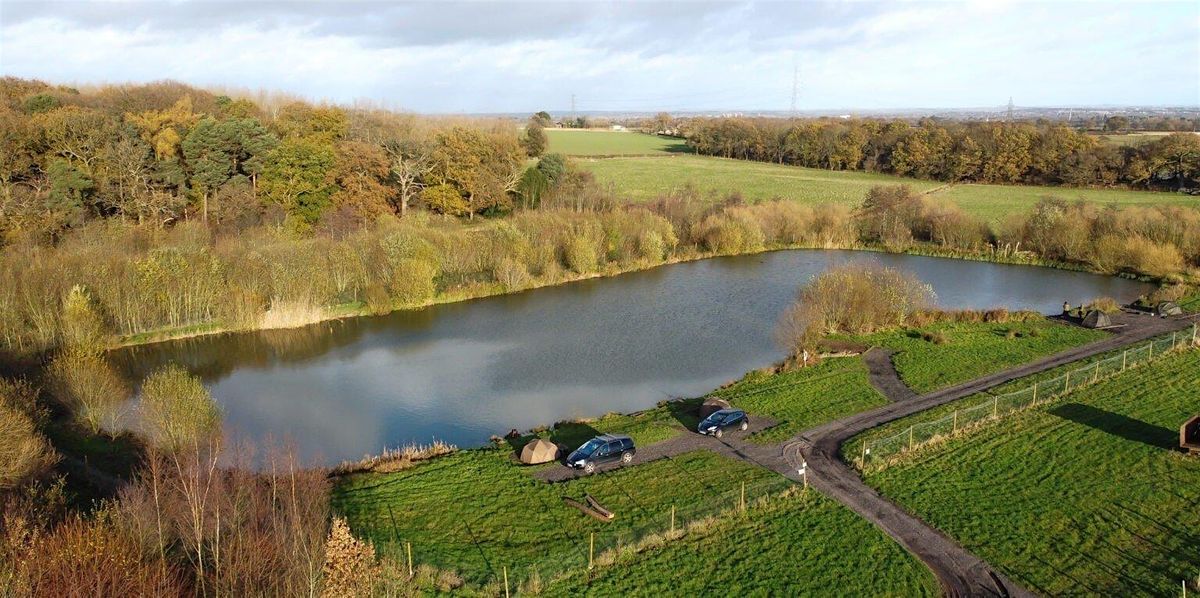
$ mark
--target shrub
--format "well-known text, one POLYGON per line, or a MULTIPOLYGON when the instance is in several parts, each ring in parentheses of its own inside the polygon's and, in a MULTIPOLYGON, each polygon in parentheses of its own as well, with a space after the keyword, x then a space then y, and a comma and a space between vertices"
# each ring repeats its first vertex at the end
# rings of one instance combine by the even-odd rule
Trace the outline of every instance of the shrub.
POLYGON ((523 263, 510 257, 502 257, 494 268, 493 273, 496 280, 508 291, 518 290, 526 287, 530 281, 530 276, 523 263))
POLYGON ((106 428, 111 430, 117 427, 118 408, 129 399, 129 388, 113 369, 102 355, 75 349, 68 349, 56 356, 47 367, 47 375, 52 395, 71 412, 73 416, 95 434, 106 428))
POLYGON ((389 313, 393 308, 392 300, 387 291, 381 284, 371 284, 366 287, 365 294, 365 302, 370 313, 377 315, 383 315, 389 313))
POLYGON ((201 381, 179 366, 170 364, 151 374, 143 383, 139 409, 143 426, 150 440, 158 447, 169 452, 175 452, 198 447, 217 435, 220 424, 220 410, 201 381))
POLYGON ((923 340, 939 345, 946 345, 950 340, 944 332, 939 330, 939 331, 926 332, 922 334, 923 340))
POLYGON ((787 310, 777 329, 777 338, 784 347, 794 352, 813 347, 821 335, 838 332, 855 333, 868 333, 885 328, 904 325, 910 316, 932 303, 934 296, 931 287, 910 274, 876 265, 850 264, 830 269, 814 277, 801 288, 795 304, 787 310))
POLYGON ((322 588, 321 597, 326 598, 353 598, 369 595, 377 577, 379 568, 375 561, 375 550, 369 542, 360 541, 353 536, 346 521, 340 517, 334 517, 325 547, 325 559, 322 569, 322 588))
POLYGON ((389 287, 392 297, 404 304, 412 305, 426 302, 434 296, 435 291, 434 278, 436 274, 436 268, 428 262, 419 259, 403 258, 396 261, 393 266, 389 287))
POLYGON ((580 236, 575 236, 568 240, 564 249, 564 260, 567 267, 576 273, 582 275, 594 272, 598 266, 597 252, 593 243, 587 238, 580 236))
POLYGON ((58 457, 47 439, 39 432, 35 423, 25 412, 11 406, 4 401, 0 401, 0 491, 10 490, 42 476, 58 461, 58 457))

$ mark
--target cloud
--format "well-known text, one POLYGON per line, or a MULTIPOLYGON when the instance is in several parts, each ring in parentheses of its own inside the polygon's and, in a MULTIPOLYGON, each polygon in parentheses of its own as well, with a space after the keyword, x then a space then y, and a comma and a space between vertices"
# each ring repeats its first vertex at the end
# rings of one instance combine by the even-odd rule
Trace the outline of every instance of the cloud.
POLYGON ((1200 7, 1189 3, 1084 5, 1072 3, 938 3, 500 2, 389 3, 385 2, 37 2, 4 0, 0 5, 0 73, 66 82, 180 80, 196 84, 278 89, 336 102, 367 98, 420 111, 489 112, 568 108, 573 93, 580 110, 786 109, 790 103, 793 63, 799 68, 801 108, 867 108, 1001 105, 1011 95, 1022 105, 1079 104, 1200 104, 1200 7))

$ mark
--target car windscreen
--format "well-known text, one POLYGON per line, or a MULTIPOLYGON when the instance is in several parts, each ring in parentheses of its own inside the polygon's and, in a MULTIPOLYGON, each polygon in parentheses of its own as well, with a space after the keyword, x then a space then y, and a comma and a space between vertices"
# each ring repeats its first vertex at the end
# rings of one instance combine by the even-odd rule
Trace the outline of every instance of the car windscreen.
POLYGON ((704 421, 709 424, 717 424, 721 423, 725 420, 726 414, 718 412, 712 414, 704 421))
POLYGON ((575 451, 584 456, 590 455, 600 447, 605 445, 605 442, 599 439, 592 439, 575 451))

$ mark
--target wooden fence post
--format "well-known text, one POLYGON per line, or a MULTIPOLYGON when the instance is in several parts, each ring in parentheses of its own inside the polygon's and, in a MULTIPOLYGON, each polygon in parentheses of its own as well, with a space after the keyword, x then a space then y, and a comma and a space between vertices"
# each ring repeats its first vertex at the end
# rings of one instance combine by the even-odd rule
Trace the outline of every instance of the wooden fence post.
POLYGON ((1122 354, 1122 371, 1126 371, 1127 355, 1128 350, 1125 350, 1122 354))
POLYGON ((998 416, 998 396, 994 398, 993 418, 997 418, 998 416))
POLYGON ((744 512, 746 508, 745 495, 745 482, 741 481, 741 486, 740 510, 744 512))
POLYGON ((1173 351, 1176 347, 1176 342, 1177 332, 1173 331, 1172 336, 1172 342, 1171 347, 1173 351))
POLYGON ((1100 364, 1099 360, 1096 364, 1093 379, 1093 383, 1094 383, 1099 380, 1098 379, 1100 364))
POLYGON ((914 435, 914 426, 910 425, 909 443, 909 447, 910 451, 913 447, 914 435))
POLYGON ((672 536, 675 529, 675 522, 676 508, 673 503, 671 508, 670 525, 670 529, 672 536))
POLYGON ((1039 383, 1035 382, 1032 393, 1033 393, 1032 400, 1032 404, 1036 404, 1037 402, 1037 396, 1038 384, 1039 383))
POLYGON ((1067 371, 1065 375, 1064 390, 1062 394, 1067 394, 1070 390, 1069 384, 1070 380, 1070 371, 1067 371))
POLYGON ((952 429, 952 433, 956 433, 957 431, 957 426, 958 410, 953 411, 952 429))
POLYGON ((406 542, 407 558, 408 568, 410 580, 414 576, 413 561, 412 559, 411 542, 406 542))
POLYGON ((864 440, 862 444, 862 455, 861 462, 864 468, 866 464, 867 442, 864 440))
POLYGON ((594 532, 592 532, 589 537, 589 561, 588 568, 590 571, 593 567, 594 559, 594 532))
POLYGON ((1151 360, 1153 357, 1153 340, 1151 340, 1148 344, 1149 349, 1149 353, 1148 360, 1151 360))
POLYGON ((507 573, 507 568, 508 567, 504 566, 503 570, 505 590, 505 598, 509 598, 510 594, 509 593, 509 585, 507 573))

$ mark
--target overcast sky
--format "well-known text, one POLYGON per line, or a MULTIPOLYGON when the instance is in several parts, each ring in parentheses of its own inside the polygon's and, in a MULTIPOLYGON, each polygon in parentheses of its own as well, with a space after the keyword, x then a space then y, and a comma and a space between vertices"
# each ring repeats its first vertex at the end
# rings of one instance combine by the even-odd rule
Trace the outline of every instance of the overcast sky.
POLYGON ((472 2, 468 3, 186 1, 100 2, 0 0, 0 73, 70 83, 179 80, 193 84, 275 89, 342 103, 364 98, 420 112, 520 112, 569 109, 573 93, 579 110, 787 110, 791 104, 794 66, 799 69, 799 109, 1001 106, 1011 97, 1018 106, 1123 104, 1200 105, 1200 2, 740 3, 725 2, 555 3, 472 2))

